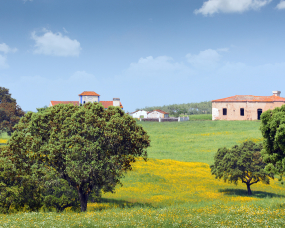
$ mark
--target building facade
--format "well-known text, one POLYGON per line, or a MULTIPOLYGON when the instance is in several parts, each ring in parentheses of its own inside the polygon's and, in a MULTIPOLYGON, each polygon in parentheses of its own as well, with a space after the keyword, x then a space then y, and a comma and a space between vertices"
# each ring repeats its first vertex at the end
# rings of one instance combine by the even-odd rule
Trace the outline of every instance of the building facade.
POLYGON ((280 97, 280 91, 273 91, 273 96, 264 96, 242 95, 237 95, 230 97, 214 100, 212 102, 212 120, 259 120, 262 113, 270 109, 273 109, 277 107, 281 107, 285 102, 285 98, 280 97))
POLYGON ((147 118, 149 112, 148 112, 144 110, 138 110, 129 114, 134 118, 147 118))

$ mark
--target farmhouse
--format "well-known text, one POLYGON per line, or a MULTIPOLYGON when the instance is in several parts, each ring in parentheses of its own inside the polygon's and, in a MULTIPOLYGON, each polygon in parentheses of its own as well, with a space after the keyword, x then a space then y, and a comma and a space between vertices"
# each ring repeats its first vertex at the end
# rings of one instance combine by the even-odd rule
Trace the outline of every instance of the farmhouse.
POLYGON ((147 118, 149 112, 148 112, 144 110, 138 110, 129 114, 134 118, 147 118))
POLYGON ((281 97, 280 96, 281 91, 273 91, 273 96, 264 96, 242 95, 237 95, 225 98, 214 100, 212 100, 212 120, 260 120, 260 115, 265 111, 269 109, 273 109, 277 107, 281 107, 285 102, 285 98, 281 97))
POLYGON ((104 107, 106 109, 110 106, 118 106, 122 108, 123 110, 123 107, 121 103, 119 98, 113 98, 113 101, 100 101, 100 95, 93 91, 84 91, 83 93, 79 94, 79 101, 52 101, 50 102, 49 107, 59 104, 70 104, 77 105, 84 104, 88 102, 100 102, 104 107))
POLYGON ((147 118, 169 118, 169 113, 165 112, 161 110, 155 110, 153 111, 148 113, 147 118))

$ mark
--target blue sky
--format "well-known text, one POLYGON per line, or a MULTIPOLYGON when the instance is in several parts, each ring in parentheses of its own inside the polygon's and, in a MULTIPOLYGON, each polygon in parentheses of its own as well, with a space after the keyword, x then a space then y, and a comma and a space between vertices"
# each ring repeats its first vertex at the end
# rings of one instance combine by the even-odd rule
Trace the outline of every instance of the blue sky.
POLYGON ((119 97, 126 111, 130 111, 148 106, 195 102, 217 99, 235 95, 257 95, 266 96, 271 95, 273 90, 281 90, 281 96, 285 96, 284 84, 285 80, 285 0, 279 0, 75 0, 8 0, 0 0, 0 86, 8 88, 23 110, 31 110, 48 105, 51 100, 78 100, 78 94, 84 91, 95 91, 101 95, 101 100, 111 100, 115 97, 119 97))

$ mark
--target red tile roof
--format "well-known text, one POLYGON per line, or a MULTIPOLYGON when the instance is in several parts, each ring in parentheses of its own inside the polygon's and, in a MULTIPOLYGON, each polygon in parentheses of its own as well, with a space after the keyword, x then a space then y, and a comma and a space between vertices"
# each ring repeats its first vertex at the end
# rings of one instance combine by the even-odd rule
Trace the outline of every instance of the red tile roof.
POLYGON ((79 101, 51 101, 51 105, 53 106, 59 104, 71 104, 79 106, 79 101))
MULTIPOLYGON (((51 105, 53 106, 59 104, 73 104, 79 106, 79 101, 51 101, 51 105)), ((105 107, 103 108, 108 108, 109 106, 113 106, 113 101, 100 101, 100 103, 105 107)), ((120 101, 120 107, 123 108, 122 104, 121 103, 120 101)))
POLYGON ((285 102, 285 98, 277 96, 271 95, 273 96, 262 96, 244 95, 237 95, 229 97, 220 99, 212 100, 212 102, 245 102, 243 101, 252 102, 285 102))
MULTIPOLYGON (((113 101, 100 101, 100 103, 105 107, 103 108, 108 108, 109 106, 113 106, 113 101)), ((122 104, 121 103, 120 101, 120 107, 123 108, 122 104)))
POLYGON ((100 95, 93 91, 85 91, 80 94, 78 95, 81 96, 83 95, 88 96, 100 96, 100 95))
MULTIPOLYGON (((158 110, 153 110, 159 112, 163 114, 170 114, 161 110, 157 109, 158 110)), ((153 111, 152 110, 152 112, 153 112, 153 111)))

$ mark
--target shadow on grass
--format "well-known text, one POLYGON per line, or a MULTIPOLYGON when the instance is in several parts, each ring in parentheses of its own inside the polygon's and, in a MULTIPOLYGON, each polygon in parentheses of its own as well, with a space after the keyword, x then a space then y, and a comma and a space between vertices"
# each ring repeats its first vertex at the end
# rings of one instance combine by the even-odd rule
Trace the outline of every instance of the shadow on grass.
POLYGON ((95 210, 103 210, 109 208, 132 208, 136 207, 149 208, 157 208, 152 205, 153 204, 147 203, 133 202, 129 202, 129 201, 113 199, 101 198, 100 202, 98 202, 98 205, 95 210))
MULTIPOLYGON (((252 189, 252 195, 248 197, 265 198, 274 198, 272 197, 281 198, 285 198, 285 195, 272 193, 271 192, 259 191, 253 191, 252 189)), ((248 190, 242 189, 220 189, 219 192, 221 192, 225 194, 225 195, 234 196, 248 196, 247 191, 248 190)))

